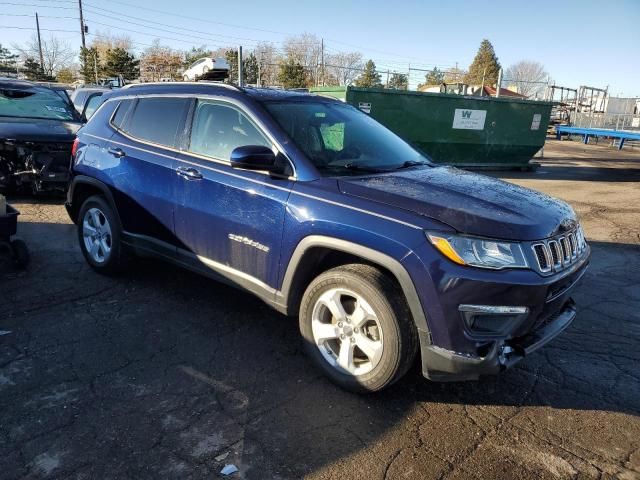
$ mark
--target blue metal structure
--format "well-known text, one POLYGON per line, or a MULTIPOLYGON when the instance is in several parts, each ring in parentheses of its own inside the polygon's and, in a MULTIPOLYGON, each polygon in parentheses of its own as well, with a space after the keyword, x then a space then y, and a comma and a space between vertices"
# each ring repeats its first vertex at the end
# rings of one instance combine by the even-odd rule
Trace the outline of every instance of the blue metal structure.
POLYGON ((640 132, 633 132, 621 130, 587 128, 563 126, 556 126, 557 138, 560 139, 563 133, 577 135, 583 135, 583 143, 588 144, 590 136, 601 137, 607 137, 620 139, 620 142, 618 146, 618 151, 623 148, 625 140, 640 140, 640 132))

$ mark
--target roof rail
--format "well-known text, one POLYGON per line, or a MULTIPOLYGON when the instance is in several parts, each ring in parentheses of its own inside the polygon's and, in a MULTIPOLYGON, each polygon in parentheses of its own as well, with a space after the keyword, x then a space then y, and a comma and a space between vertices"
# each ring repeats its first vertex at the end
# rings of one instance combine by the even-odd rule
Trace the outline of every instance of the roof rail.
POLYGON ((161 82, 136 83, 128 84, 122 87, 122 89, 128 89, 136 87, 158 85, 166 86, 171 85, 196 85, 207 84, 216 86, 220 86, 225 88, 232 89, 238 91, 242 91, 242 89, 236 85, 232 84, 228 84, 217 81, 210 81, 205 80, 201 81, 193 81, 187 82, 183 81, 161 82))

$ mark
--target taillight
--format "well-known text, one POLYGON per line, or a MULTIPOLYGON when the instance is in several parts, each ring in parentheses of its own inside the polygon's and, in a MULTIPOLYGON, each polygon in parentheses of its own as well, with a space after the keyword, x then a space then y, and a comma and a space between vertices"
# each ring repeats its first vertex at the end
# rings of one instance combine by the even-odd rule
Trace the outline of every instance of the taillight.
POLYGON ((71 154, 72 157, 75 157, 79 144, 79 140, 76 136, 72 145, 71 154))

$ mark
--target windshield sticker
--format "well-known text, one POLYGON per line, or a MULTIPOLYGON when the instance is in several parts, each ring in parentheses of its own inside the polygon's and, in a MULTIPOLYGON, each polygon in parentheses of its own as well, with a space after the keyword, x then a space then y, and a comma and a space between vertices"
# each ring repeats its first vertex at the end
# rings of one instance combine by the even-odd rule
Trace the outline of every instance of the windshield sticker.
POLYGON ((531 126, 531 130, 539 130, 541 121, 541 114, 534 114, 531 126))
POLYGON ((67 113, 67 111, 64 107, 60 107, 45 105, 45 108, 49 111, 51 111, 61 113, 67 113))
POLYGON ((487 110, 482 110, 460 109, 455 109, 455 111, 452 128, 455 129, 460 129, 483 130, 484 128, 487 110))
POLYGON ((359 102, 359 104, 358 106, 360 110, 367 114, 370 114, 371 110, 371 103, 359 102))

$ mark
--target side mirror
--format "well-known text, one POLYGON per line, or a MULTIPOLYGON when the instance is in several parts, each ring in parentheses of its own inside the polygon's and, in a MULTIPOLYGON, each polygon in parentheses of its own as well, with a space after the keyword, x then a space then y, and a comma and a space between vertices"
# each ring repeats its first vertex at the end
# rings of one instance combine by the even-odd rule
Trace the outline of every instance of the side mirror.
POLYGON ((233 168, 239 168, 253 170, 268 171, 274 173, 280 173, 281 167, 276 164, 276 156, 270 148, 259 145, 248 145, 235 148, 231 153, 230 163, 233 168))

